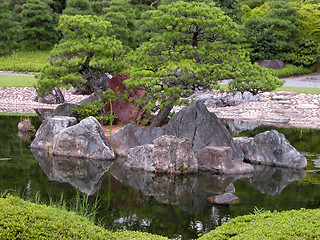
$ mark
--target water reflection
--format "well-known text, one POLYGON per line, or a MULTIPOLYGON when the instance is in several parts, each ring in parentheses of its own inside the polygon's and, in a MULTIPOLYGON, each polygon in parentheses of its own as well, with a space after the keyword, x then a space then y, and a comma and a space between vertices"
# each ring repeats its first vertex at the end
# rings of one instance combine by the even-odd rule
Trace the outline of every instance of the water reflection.
POLYGON ((255 188, 259 190, 261 193, 270 195, 275 196, 273 195, 279 194, 289 185, 296 180, 303 179, 306 175, 306 170, 293 169, 289 168, 284 168, 267 166, 257 165, 253 165, 255 169, 255 173, 249 180, 250 184, 255 188))
POLYGON ((96 160, 80 158, 75 158, 60 156, 49 156, 46 151, 35 149, 31 149, 31 152, 38 162, 44 173, 48 176, 49 180, 60 182, 67 182, 75 188, 84 193, 88 195, 92 195, 98 191, 102 182, 104 174, 108 172, 114 161, 96 160))
POLYGON ((235 181, 242 178, 247 178, 252 175, 220 175, 208 173, 199 173, 186 176, 180 175, 172 175, 156 174, 144 171, 124 169, 119 165, 115 163, 110 170, 110 173, 119 181, 126 186, 128 186, 142 191, 145 196, 152 196, 160 203, 170 204, 178 206, 181 209, 185 211, 194 213, 201 212, 203 208, 205 208, 208 202, 208 199, 214 195, 221 195, 225 193, 234 193, 235 190, 232 184, 235 181))

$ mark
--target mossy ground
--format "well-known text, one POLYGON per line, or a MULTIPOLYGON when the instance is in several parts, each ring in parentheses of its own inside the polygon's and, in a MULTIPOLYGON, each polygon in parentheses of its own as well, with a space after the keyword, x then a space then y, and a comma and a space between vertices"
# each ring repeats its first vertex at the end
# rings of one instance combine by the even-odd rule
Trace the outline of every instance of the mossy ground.
MULTIPOLYGON (((75 213, 25 201, 20 198, 8 195, 6 198, 0 198, 0 239, 102 239, 168 239, 168 238, 147 233, 129 231, 119 232, 112 232, 95 225, 86 218, 76 215, 75 213)), ((238 217, 199 238, 200 240, 209 239, 244 239, 248 240, 253 239, 320 239, 320 209, 311 210, 302 209, 282 212, 266 212, 254 215, 247 215, 238 217)))
POLYGON ((212 231, 200 238, 200 240, 211 239, 223 240, 224 239, 246 239, 244 240, 268 239, 272 240, 279 239, 320 239, 320 210, 318 209, 312 210, 303 209, 299 210, 295 210, 280 212, 275 212, 271 213, 270 211, 255 215, 247 215, 236 218, 212 231))
POLYGON ((9 196, 5 198, 0 198, 0 239, 4 240, 5 239, 24 239, 22 240, 31 239, 156 239, 167 239, 167 238, 146 233, 136 232, 111 232, 95 225, 85 218, 79 216, 74 213, 52 207, 37 204, 25 201, 17 197, 9 196))

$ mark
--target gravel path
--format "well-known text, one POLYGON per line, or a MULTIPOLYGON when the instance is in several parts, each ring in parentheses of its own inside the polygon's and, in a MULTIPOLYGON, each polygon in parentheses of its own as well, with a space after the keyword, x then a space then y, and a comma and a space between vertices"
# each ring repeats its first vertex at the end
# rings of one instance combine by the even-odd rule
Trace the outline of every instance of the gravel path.
MULTIPOLYGON (((207 106, 209 110, 215 112, 218 117, 222 119, 233 119, 248 122, 257 122, 265 124, 273 124, 288 127, 295 127, 320 128, 320 95, 303 94, 299 94, 288 92, 279 92, 277 93, 263 93, 265 101, 259 102, 252 102, 241 104, 237 106, 212 108, 207 106)), ((57 105, 42 104, 34 101, 36 93, 33 87, 19 87, 17 88, 0 88, 0 112, 33 113, 35 113, 35 109, 55 109, 57 105)), ((320 74, 311 74, 302 76, 286 79, 286 86, 303 87, 313 87, 320 88, 320 74)), ((81 95, 73 95, 71 89, 69 91, 62 89, 66 102, 76 103, 88 96, 81 95)), ((0 72, 1 75, 5 72, 0 72)))

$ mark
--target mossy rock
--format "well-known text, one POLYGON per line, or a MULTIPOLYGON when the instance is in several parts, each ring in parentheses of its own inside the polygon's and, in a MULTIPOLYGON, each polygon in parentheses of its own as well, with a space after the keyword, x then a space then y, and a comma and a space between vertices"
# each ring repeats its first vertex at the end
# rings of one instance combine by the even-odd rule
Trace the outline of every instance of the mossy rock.
POLYGON ((310 210, 302 209, 300 210, 295 210, 280 212, 272 212, 268 211, 257 215, 247 215, 238 217, 199 238, 200 240, 211 239, 219 240, 226 239, 244 239, 248 240, 253 239, 306 239, 319 239, 320 233, 320 209, 310 210))
POLYGON ((53 239, 153 239, 158 240, 167 238, 146 233, 126 231, 122 232, 111 232, 95 225, 87 219, 71 212, 29 202, 9 195, 5 198, 0 198, 0 239, 53 239))

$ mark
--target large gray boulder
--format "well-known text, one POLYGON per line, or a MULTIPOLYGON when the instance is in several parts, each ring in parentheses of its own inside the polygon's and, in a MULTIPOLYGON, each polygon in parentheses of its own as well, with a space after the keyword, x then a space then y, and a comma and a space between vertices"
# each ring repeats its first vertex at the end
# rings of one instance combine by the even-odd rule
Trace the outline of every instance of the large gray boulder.
POLYGON ((164 133, 163 129, 160 127, 140 127, 136 125, 132 124, 129 124, 113 133, 111 137, 111 141, 112 145, 114 148, 117 155, 122 156, 127 156, 129 149, 134 147, 143 145, 147 144, 151 144, 153 140, 163 135, 164 133))
POLYGON ((30 146, 32 148, 42 149, 45 150, 49 151, 51 148, 53 144, 55 136, 60 133, 60 131, 64 129, 74 125, 78 123, 77 122, 76 118, 72 117, 65 117, 57 116, 52 118, 48 118, 45 120, 43 122, 37 131, 35 137, 30 146))
POLYGON ((206 146, 197 157, 199 166, 199 171, 207 171, 215 173, 224 174, 238 174, 249 173, 254 172, 254 168, 249 164, 245 163, 241 161, 237 161, 232 159, 232 149, 229 147, 220 147, 206 146))
POLYGON ((188 139, 180 139, 174 136, 168 136, 164 135, 154 140, 152 144, 147 144, 142 146, 138 146, 129 150, 127 159, 124 163, 125 167, 137 169, 142 169, 146 171, 178 174, 183 173, 198 172, 198 163, 188 139))
POLYGON ((59 105, 54 109, 53 115, 56 116, 64 116, 73 117, 77 118, 78 116, 77 112, 73 110, 73 109, 81 107, 81 105, 72 103, 63 103, 59 105))
POLYGON ((56 116, 56 117, 51 118, 44 121, 36 133, 36 136, 30 146, 32 148, 46 150, 50 155, 54 155, 85 158, 96 159, 103 159, 110 160, 114 159, 114 153, 109 142, 105 136, 102 128, 98 121, 94 117, 90 117, 81 121, 78 125, 77 120, 73 117, 56 116))
POLYGON ((203 148, 207 146, 219 146, 230 147, 232 150, 232 157, 234 160, 238 160, 242 161, 244 156, 243 153, 233 140, 230 133, 222 123, 213 112, 209 112, 204 104, 198 101, 191 104, 174 115, 170 120, 167 127, 166 134, 176 136, 180 138, 188 138, 190 141, 194 151, 196 155, 200 154, 203 148))
POLYGON ((89 117, 84 119, 78 124, 64 129, 57 134, 54 141, 51 151, 52 155, 66 156, 86 158, 95 159, 107 159, 109 160, 114 159, 114 152, 111 145, 107 139, 99 122, 93 117, 89 117))
POLYGON ((289 142, 284 135, 275 130, 271 130, 258 134, 252 138, 235 138, 235 140, 241 147, 245 155, 244 158, 250 163, 266 165, 272 166, 287 167, 291 168, 304 169, 307 167, 307 162, 306 158, 295 149, 289 142))
POLYGON ((264 59, 266 60, 261 60, 257 61, 257 63, 260 67, 264 68, 271 69, 279 70, 284 68, 285 66, 284 62, 280 60, 276 59, 264 59))

